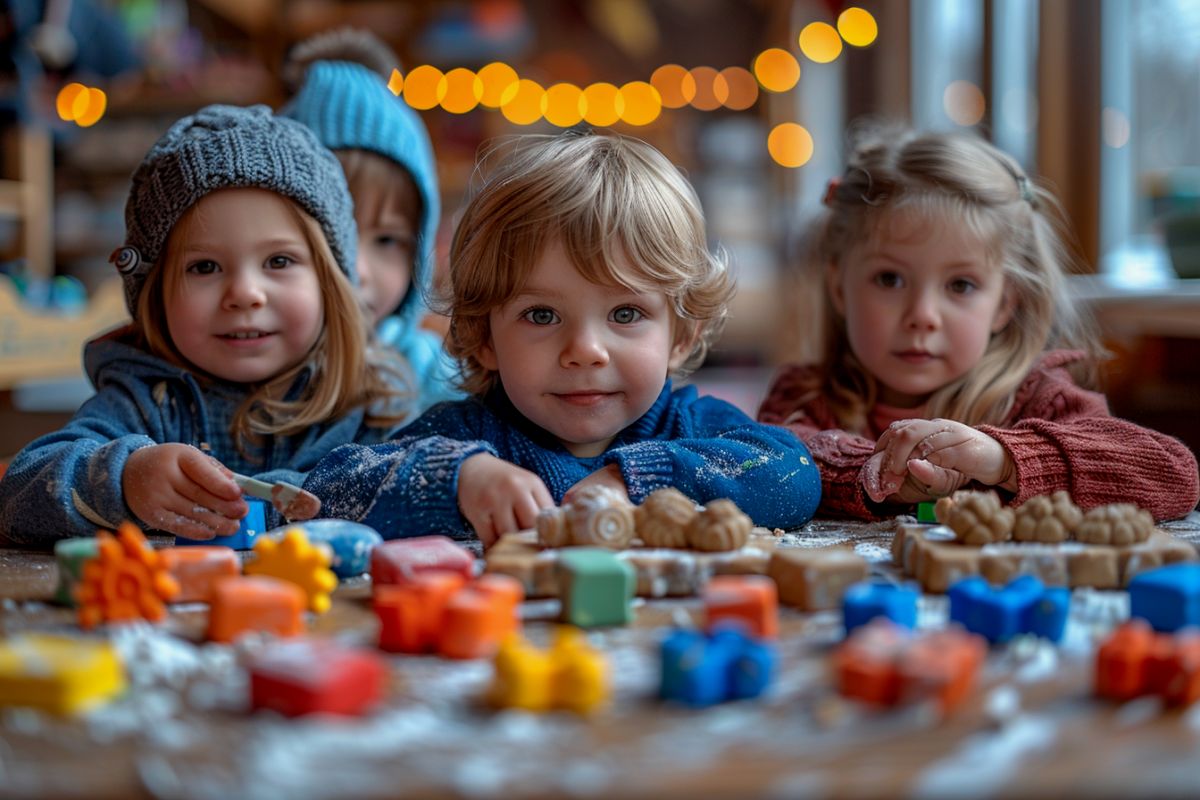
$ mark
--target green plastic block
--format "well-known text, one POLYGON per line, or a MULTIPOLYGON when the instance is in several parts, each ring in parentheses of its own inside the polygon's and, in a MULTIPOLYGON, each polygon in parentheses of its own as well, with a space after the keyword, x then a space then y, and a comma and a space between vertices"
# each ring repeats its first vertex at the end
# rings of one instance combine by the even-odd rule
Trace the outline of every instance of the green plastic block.
POLYGON ((635 572, 632 566, 619 558, 613 551, 601 548, 579 547, 562 549, 559 553, 558 562, 559 595, 562 606, 562 621, 584 628, 628 624, 632 619, 631 601, 635 590, 635 572))
POLYGON ((60 540, 55 543, 54 551, 58 568, 59 579, 54 598, 54 602, 67 606, 75 606, 73 592, 75 585, 82 580, 83 565, 86 561, 96 558, 98 553, 98 541, 94 536, 60 540))
POLYGON ((918 504, 917 513, 918 522, 923 523, 936 523, 935 504, 932 502, 922 502, 918 504))

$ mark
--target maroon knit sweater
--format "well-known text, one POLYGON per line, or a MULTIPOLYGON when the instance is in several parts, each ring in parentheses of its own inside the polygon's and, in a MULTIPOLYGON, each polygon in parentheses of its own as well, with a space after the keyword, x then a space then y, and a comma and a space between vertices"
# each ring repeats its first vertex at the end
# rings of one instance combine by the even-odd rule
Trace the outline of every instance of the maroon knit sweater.
MULTIPOLYGON (((1014 506, 1031 497, 1065 488, 1084 510, 1107 503, 1132 502, 1148 510, 1158 520, 1180 518, 1195 508, 1200 497, 1200 478, 1195 455, 1179 440, 1110 415, 1104 395, 1078 387, 1063 366, 1084 357, 1079 351, 1048 351, 1020 385, 1008 417, 1001 426, 981 425, 976 428, 999 441, 1010 452, 1017 469, 1018 493, 1014 496, 999 492, 1014 506)), ((824 397, 820 396, 802 405, 797 402, 819 379, 813 366, 786 366, 776 377, 758 412, 758 421, 786 426, 805 442, 820 467, 823 493, 818 514, 871 520, 911 511, 911 507, 871 503, 862 486, 861 471, 874 450, 875 440, 841 430, 824 397)))

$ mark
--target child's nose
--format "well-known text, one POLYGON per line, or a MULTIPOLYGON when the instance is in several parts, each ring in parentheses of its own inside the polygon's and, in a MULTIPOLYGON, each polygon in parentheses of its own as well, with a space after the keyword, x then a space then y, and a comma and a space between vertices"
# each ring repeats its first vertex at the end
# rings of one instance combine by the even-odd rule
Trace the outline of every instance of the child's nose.
POLYGON ((231 310, 235 310, 260 307, 265 304, 266 298, 264 288, 255 271, 240 270, 233 273, 228 280, 223 300, 224 307, 231 310))
POLYGON ((560 359, 562 366, 566 367, 585 366, 604 366, 609 360, 606 347, 602 338, 592 325, 581 324, 571 328, 567 333, 568 337, 560 359))
POLYGON ((359 251, 359 255, 356 261, 356 270, 360 291, 364 292, 370 287, 372 280, 372 266, 371 259, 367 256, 363 254, 364 246, 360 242, 359 251))
POLYGON ((938 304, 938 299, 934 291, 917 291, 912 295, 907 316, 907 327, 918 330, 932 330, 937 328, 940 323, 940 310, 938 304))

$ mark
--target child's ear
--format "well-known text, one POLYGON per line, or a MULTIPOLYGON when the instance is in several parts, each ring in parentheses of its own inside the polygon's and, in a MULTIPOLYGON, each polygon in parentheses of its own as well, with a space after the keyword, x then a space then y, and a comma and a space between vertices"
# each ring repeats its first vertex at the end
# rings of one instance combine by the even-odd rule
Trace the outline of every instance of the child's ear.
POLYGON ((668 372, 673 373, 680 368, 694 350, 699 334, 698 328, 681 335, 673 345, 671 349, 668 365, 668 372))
POLYGON ((488 338, 481 346, 476 354, 476 360, 486 369, 493 372, 498 371, 498 362, 492 342, 490 334, 488 338))
POLYGON ((831 260, 825 266, 825 281, 827 293, 834 308, 839 315, 845 317, 845 302, 844 293, 840 278, 840 271, 836 262, 831 260))
POLYGON ((1001 332, 1008 324, 1014 315, 1017 301, 1016 294, 1009 285, 1006 285, 1002 298, 995 315, 991 327, 991 333, 996 334, 1001 332))

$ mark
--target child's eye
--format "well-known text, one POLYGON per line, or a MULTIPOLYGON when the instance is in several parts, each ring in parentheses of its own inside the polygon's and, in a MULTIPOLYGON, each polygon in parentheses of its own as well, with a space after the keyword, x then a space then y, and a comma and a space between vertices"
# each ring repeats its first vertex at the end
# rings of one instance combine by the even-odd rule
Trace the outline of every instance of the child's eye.
POLYGON ((270 269, 283 269, 294 263, 291 257, 283 255, 276 255, 269 258, 267 262, 267 267, 270 269))
POLYGON ((520 316, 535 325, 543 326, 552 324, 558 321, 557 314, 551 309, 542 307, 528 309, 520 316))
POLYGON ((377 246, 383 249, 394 248, 405 250, 412 250, 414 246, 414 237, 406 235, 399 235, 381 234, 376 237, 375 242, 377 246))
POLYGON ((903 281, 901 277, 898 273, 890 271, 885 271, 876 274, 871 281, 877 285, 884 288, 896 288, 902 285, 903 281))
POLYGON ((623 306, 614 310, 611 315, 611 319, 618 324, 625 325, 631 324, 645 317, 642 311, 634 307, 628 306, 623 306))
POLYGON ((201 260, 188 265, 185 271, 192 274, 200 274, 205 275, 215 273, 220 269, 216 262, 209 260, 201 260))
POLYGON ((977 286, 973 281, 963 278, 951 280, 948 287, 952 293, 959 294, 967 294, 975 290, 977 286))

